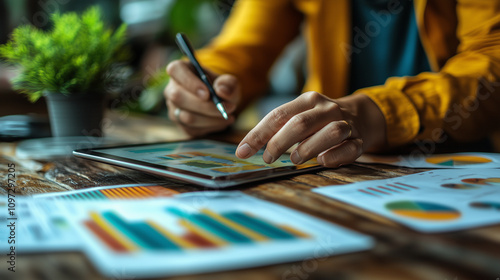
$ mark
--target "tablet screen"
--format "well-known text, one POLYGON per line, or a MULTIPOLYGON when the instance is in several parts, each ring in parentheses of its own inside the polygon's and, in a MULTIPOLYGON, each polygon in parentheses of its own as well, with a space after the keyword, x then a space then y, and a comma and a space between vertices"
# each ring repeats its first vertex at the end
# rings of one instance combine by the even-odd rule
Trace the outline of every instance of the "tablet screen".
POLYGON ((98 149, 92 150, 103 156, 109 155, 114 158, 129 159, 135 162, 142 162, 159 167, 164 167, 171 169, 182 170, 189 174, 195 173, 200 175, 205 178, 211 178, 216 179, 241 177, 236 175, 251 173, 263 173, 261 171, 269 171, 277 169, 302 169, 318 165, 316 161, 312 160, 300 165, 294 165, 290 160, 288 155, 283 155, 272 164, 265 163, 262 158, 263 151, 261 150, 255 155, 247 159, 240 159, 235 156, 236 145, 210 140, 195 140, 192 141, 155 144, 98 149))

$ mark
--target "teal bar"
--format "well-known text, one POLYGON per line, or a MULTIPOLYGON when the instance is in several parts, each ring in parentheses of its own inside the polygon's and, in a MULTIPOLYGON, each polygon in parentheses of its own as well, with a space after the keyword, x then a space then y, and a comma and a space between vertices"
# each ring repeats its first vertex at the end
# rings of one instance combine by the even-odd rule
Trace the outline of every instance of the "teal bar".
POLYGON ((286 231, 260 219, 238 212, 231 212, 223 214, 223 216, 252 230, 260 233, 272 239, 294 239, 295 236, 286 231))
POLYGON ((77 196, 77 199, 81 199, 85 200, 87 198, 79 193, 74 194, 77 196))
POLYGON ((152 249, 161 250, 169 249, 170 250, 181 250, 181 248, 161 234, 155 229, 146 223, 142 222, 137 222, 139 223, 134 223, 130 226, 133 227, 135 231, 148 241, 153 247, 152 249))
POLYGON ((119 217, 119 216, 112 212, 104 212, 102 215, 104 219, 105 219, 117 229, 124 234, 138 245, 143 248, 148 249, 154 249, 155 244, 149 241, 147 237, 146 237, 141 234, 141 230, 138 230, 137 227, 130 225, 119 217))
POLYGON ((85 198, 87 200, 93 200, 93 197, 88 194, 89 193, 84 192, 82 193, 81 193, 85 198))
POLYGON ((222 224, 208 216, 203 214, 194 214, 190 215, 177 208, 167 208, 166 210, 170 213, 181 218, 183 218, 196 225, 227 241, 231 243, 252 243, 253 240, 230 228, 222 224))
POLYGON ((253 243, 253 240, 230 228, 222 224, 215 220, 210 217, 203 214, 196 214, 190 216, 189 220, 198 225, 213 233, 213 234, 233 243, 253 243))
POLYGON ((96 200, 101 199, 95 194, 96 192, 94 191, 90 191, 92 192, 88 192, 88 195, 92 197, 93 200, 96 200))
POLYGON ((181 218, 187 218, 190 216, 178 208, 169 207, 165 209, 167 210, 166 211, 172 214, 181 218))
POLYGON ((101 199, 107 199, 107 197, 99 190, 92 193, 96 194, 95 195, 101 199))

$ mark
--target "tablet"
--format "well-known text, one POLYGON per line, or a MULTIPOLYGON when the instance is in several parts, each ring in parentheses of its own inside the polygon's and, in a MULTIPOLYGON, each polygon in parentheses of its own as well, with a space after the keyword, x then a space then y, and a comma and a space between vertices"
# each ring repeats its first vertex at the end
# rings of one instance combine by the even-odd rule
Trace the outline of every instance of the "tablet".
POLYGON ((206 187, 221 188, 287 175, 295 174, 321 168, 315 159, 300 165, 295 165, 291 162, 288 154, 283 155, 272 164, 267 164, 262 160, 263 149, 249 159, 240 159, 235 156, 237 145, 211 140, 193 140, 191 141, 161 143, 85 149, 72 151, 75 156, 138 170, 177 179, 206 187))

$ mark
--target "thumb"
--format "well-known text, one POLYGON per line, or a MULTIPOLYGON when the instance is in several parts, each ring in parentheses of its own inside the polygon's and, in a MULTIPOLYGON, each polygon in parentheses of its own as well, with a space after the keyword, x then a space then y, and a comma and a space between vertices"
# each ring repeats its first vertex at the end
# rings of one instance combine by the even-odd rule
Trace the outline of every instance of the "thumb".
POLYGON ((238 80, 236 76, 228 74, 224 74, 217 77, 213 85, 216 92, 218 96, 227 101, 233 103, 237 103, 239 99, 240 91, 240 85, 238 80))

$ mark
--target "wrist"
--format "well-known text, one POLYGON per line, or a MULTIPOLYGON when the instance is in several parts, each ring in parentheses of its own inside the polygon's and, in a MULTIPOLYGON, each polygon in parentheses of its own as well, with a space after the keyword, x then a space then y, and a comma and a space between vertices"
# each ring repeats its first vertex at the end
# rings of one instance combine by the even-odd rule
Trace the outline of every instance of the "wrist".
POLYGON ((363 147, 364 151, 376 151, 381 149, 386 146, 386 123, 384 115, 377 105, 367 95, 361 94, 356 94, 340 98, 336 101, 341 107, 346 109, 351 116, 353 121, 361 136, 363 141, 363 147))

